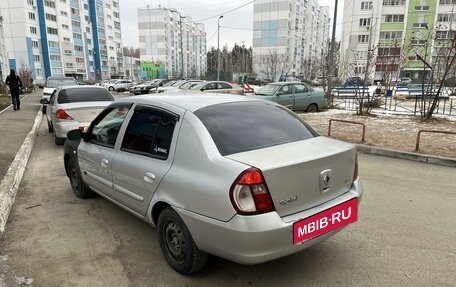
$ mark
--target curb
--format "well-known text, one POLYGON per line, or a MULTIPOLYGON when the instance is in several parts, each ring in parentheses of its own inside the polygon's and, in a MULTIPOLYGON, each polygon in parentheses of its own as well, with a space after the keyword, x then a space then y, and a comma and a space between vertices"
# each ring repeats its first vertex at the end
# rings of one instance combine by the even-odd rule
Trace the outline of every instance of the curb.
POLYGON ((2 237, 5 229, 9 214, 14 203, 18 188, 25 171, 29 157, 33 148, 39 126, 41 125, 42 115, 41 108, 35 118, 35 120, 32 129, 27 135, 21 147, 7 171, 0 185, 0 238, 2 237))
POLYGON ((357 148, 360 152, 367 154, 396 158, 414 161, 445 166, 452 167, 456 167, 456 158, 441 157, 437 156, 425 155, 417 153, 398 151, 384 148, 374 147, 360 144, 356 144, 357 148))

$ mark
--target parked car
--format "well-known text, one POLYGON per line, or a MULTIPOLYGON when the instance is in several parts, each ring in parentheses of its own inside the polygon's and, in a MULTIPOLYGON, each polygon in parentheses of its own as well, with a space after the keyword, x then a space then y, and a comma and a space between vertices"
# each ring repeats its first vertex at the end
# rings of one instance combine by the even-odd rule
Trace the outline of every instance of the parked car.
POLYGON ((144 94, 148 94, 150 90, 157 87, 157 84, 156 84, 159 80, 160 79, 155 79, 157 80, 147 81, 130 87, 130 93, 132 93, 136 95, 144 94))
POLYGON ((64 167, 76 197, 87 198, 95 192, 149 223, 157 228, 159 245, 169 265, 179 273, 188 274, 196 271, 205 265, 208 253, 244 264, 257 264, 295 253, 330 237, 347 225, 357 220, 357 209, 363 191, 358 176, 357 151, 354 145, 319 135, 297 115, 275 103, 243 96, 225 95, 213 96, 199 93, 190 95, 158 95, 154 97, 144 95, 119 99, 98 115, 87 129, 70 131, 64 147, 64 167))
POLYGON ((232 90, 234 88, 233 85, 227 82, 223 81, 209 81, 207 82, 202 82, 195 85, 191 87, 188 91, 192 91, 193 92, 196 90, 202 91, 202 92, 218 90, 215 92, 224 92, 228 90, 232 90))
POLYGON ((397 82, 397 86, 406 86, 412 83, 412 79, 407 77, 403 77, 399 78, 397 82))
POLYGON ((39 102, 44 105, 48 105, 48 111, 46 115, 48 128, 48 131, 54 133, 54 140, 56 145, 62 145, 65 141, 67 132, 80 127, 88 126, 98 113, 115 100, 112 94, 103 87, 91 85, 83 85, 79 86, 65 86, 59 87, 54 91, 49 100, 43 99, 39 102))
POLYGON ((121 79, 119 79, 113 82, 110 81, 110 82, 104 84, 104 88, 105 87, 110 91, 128 91, 131 86, 134 85, 133 81, 129 80, 121 79))
MULTIPOLYGON (((45 82, 44 85, 39 85, 39 89, 43 89, 43 92, 40 99, 44 99, 49 100, 51 95, 55 90, 57 87, 64 86, 77 85, 79 84, 77 80, 75 78, 71 77, 48 77, 45 82)), ((44 103, 42 107, 42 112, 46 115, 47 105, 45 104, 44 103)))
POLYGON ((301 82, 278 82, 274 83, 271 83, 257 90, 254 95, 248 97, 256 97, 272 101, 282 105, 294 111, 300 110, 310 112, 316 112, 321 109, 326 108, 328 104, 325 95, 324 91, 315 89, 301 82))
POLYGON ((184 80, 182 81, 178 81, 171 85, 167 87, 160 87, 157 89, 158 93, 162 93, 179 92, 183 90, 187 90, 196 85, 204 81, 200 80, 184 80))

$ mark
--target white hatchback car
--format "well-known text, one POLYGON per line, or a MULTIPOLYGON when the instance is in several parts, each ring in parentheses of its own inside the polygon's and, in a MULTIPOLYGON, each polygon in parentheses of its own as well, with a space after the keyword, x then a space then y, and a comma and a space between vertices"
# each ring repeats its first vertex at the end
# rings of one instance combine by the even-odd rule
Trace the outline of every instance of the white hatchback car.
POLYGON ((131 88, 130 87, 134 85, 134 82, 130 80, 119 79, 119 80, 112 82, 110 81, 103 85, 110 91, 127 91, 131 88))
POLYGON ((69 132, 64 148, 64 164, 75 196, 86 198, 95 192, 149 223, 157 227, 159 244, 168 263, 179 273, 190 274, 205 265, 208 253, 244 264, 256 264, 295 253, 326 239, 356 220, 362 189, 358 175, 357 153, 355 145, 320 136, 298 116, 288 109, 273 102, 245 97, 220 94, 216 96, 196 92, 197 94, 142 96, 122 98, 113 103, 102 112, 85 131, 75 130, 69 132))

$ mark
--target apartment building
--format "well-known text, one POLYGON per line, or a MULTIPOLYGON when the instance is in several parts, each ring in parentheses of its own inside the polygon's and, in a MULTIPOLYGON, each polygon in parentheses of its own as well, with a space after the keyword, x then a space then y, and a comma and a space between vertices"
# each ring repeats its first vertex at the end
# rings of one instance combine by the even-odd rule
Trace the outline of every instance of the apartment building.
POLYGON ((434 61, 442 41, 452 39, 455 26, 456 0, 386 0, 378 1, 354 0, 344 2, 344 21, 342 29, 340 73, 342 77, 359 76, 364 76, 366 72, 370 80, 378 81, 385 80, 394 81, 399 77, 409 77, 414 81, 419 81, 425 77, 429 77, 431 70, 426 64, 434 61), (387 80, 384 75, 388 75, 387 80))
POLYGON ((330 26, 329 7, 319 5, 317 0, 290 0, 286 1, 274 0, 254 0, 253 30, 253 70, 260 77, 270 77, 273 81, 290 75, 294 78, 313 78, 321 75, 325 70, 323 60, 326 56, 328 48, 329 30, 330 26), (276 68, 269 70, 271 66, 276 68))
POLYGON ((6 47, 9 67, 16 70, 27 69, 32 73, 34 79, 42 81, 49 76, 73 76, 80 80, 99 80, 123 76, 124 72, 121 42, 119 0, 0 0, 4 23, 6 47))
POLYGON ((154 8, 148 6, 137 10, 138 16, 139 44, 141 61, 151 62, 165 66, 165 74, 167 77, 200 78, 206 75, 207 68, 206 57, 206 34, 204 24, 194 22, 191 17, 181 15, 177 10, 162 7, 154 8))
POLYGON ((4 80, 9 72, 8 70, 7 59, 6 49, 4 33, 4 29, 3 18, 1 8, 0 11, 0 81, 4 80))

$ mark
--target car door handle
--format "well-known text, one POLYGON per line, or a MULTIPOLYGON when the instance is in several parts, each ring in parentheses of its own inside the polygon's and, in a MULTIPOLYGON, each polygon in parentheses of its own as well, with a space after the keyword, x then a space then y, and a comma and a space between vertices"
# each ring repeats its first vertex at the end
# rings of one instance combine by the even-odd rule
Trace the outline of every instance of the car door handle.
POLYGON ((156 178, 155 174, 154 174, 151 172, 146 172, 144 175, 144 181, 145 181, 149 183, 153 183, 154 182, 156 178))
POLYGON ((101 162, 101 166, 107 168, 109 163, 110 162, 106 159, 102 159, 101 162))

